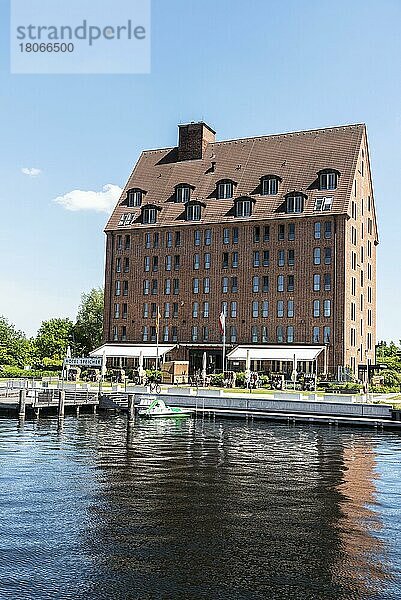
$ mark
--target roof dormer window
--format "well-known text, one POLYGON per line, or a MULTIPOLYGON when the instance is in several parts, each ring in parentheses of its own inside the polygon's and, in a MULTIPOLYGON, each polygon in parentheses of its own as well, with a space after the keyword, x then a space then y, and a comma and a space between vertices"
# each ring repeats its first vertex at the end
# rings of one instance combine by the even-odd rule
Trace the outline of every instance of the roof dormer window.
POLYGON ((175 191, 175 202, 178 203, 185 203, 190 201, 191 193, 191 188, 194 189, 188 184, 180 184, 176 186, 175 191))
POLYGON ((142 203, 142 200, 144 192, 142 190, 138 189, 132 189, 128 191, 127 196, 127 206, 130 207, 140 207, 142 203))
POLYGON ((302 213, 303 211, 304 200, 306 197, 305 195, 299 192, 294 192, 286 196, 286 213, 292 214, 293 213, 302 213))
POLYGON ((157 211, 161 210, 159 206, 153 205, 146 205, 146 206, 142 208, 142 224, 153 224, 157 222, 157 211))
POLYGON ((235 184, 235 182, 231 180, 223 180, 217 183, 217 198, 220 199, 229 199, 233 197, 233 188, 235 184))
POLYGON ((337 189, 339 172, 333 169, 326 169, 318 172, 319 180, 319 190, 333 190, 337 189))
POLYGON ((185 215, 187 221, 200 221, 201 219, 202 213, 202 209, 205 205, 203 203, 196 201, 187 204, 186 208, 185 215))
POLYGON ((251 198, 244 197, 246 198, 240 198, 235 200, 235 216, 241 218, 248 217, 252 215, 252 211, 254 200, 251 198))
POLYGON ((278 192, 280 178, 276 176, 272 175, 268 175, 261 178, 261 187, 262 185, 261 194, 264 195, 276 195, 278 192))

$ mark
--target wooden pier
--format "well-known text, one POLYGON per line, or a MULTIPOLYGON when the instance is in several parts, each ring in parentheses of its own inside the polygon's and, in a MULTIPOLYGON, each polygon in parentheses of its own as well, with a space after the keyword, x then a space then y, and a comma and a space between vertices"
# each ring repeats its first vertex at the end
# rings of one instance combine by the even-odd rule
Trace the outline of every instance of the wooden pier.
POLYGON ((96 414, 99 403, 99 398, 98 393, 91 390, 82 391, 75 390, 45 389, 33 389, 21 388, 23 389, 0 390, 0 412, 10 414, 17 414, 20 419, 33 415, 38 419, 42 412, 49 414, 56 414, 60 418, 64 417, 66 411, 74 411, 78 416, 81 409, 88 410, 96 414))

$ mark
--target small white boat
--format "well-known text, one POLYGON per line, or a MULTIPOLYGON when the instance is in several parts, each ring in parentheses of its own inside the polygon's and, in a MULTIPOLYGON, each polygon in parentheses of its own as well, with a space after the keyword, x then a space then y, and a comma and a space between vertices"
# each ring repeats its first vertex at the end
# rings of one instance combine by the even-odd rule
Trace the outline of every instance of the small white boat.
POLYGON ((186 411, 178 407, 171 407, 167 406, 163 400, 159 398, 154 398, 149 404, 145 404, 146 400, 144 398, 144 402, 142 405, 142 400, 138 407, 138 415, 142 417, 149 418, 179 418, 188 417, 191 415, 191 411, 186 411))

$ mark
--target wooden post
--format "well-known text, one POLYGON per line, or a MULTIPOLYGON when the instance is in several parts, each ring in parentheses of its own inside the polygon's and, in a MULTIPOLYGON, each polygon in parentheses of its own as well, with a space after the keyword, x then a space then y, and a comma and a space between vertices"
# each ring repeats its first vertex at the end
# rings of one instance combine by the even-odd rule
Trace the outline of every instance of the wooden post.
POLYGON ((134 405, 135 407, 135 395, 133 394, 128 394, 128 422, 129 424, 134 422, 135 418, 134 409, 135 411, 134 405))
POLYGON ((21 419, 25 419, 26 411, 26 389, 20 389, 19 394, 19 418, 21 419))
POLYGON ((80 408, 79 404, 76 408, 76 416, 79 417, 80 412, 80 408))
POLYGON ((59 419, 64 418, 65 406, 65 392, 64 390, 60 390, 59 395, 58 413, 58 417, 59 419))
POLYGON ((93 406, 93 414, 95 415, 97 412, 97 407, 95 403, 93 406))

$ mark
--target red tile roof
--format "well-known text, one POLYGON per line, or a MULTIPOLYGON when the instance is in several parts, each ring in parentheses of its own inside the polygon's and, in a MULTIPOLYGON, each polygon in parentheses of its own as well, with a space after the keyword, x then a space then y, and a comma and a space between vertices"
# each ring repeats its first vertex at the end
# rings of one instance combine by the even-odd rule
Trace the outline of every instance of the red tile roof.
POLYGON ((130 228, 140 226, 141 208, 128 208, 125 203, 127 191, 132 188, 139 188, 147 192, 144 203, 160 206, 157 225, 179 225, 182 221, 183 205, 175 203, 173 199, 176 185, 184 182, 193 186, 190 199, 199 199, 207 205, 202 211, 201 223, 230 222, 238 220, 232 213, 233 199, 217 200, 215 194, 217 181, 230 178, 238 184, 234 187, 234 198, 248 195, 255 199, 251 221, 272 218, 293 218, 314 215, 314 198, 324 196, 333 198, 332 209, 328 214, 349 214, 349 201, 360 148, 365 129, 364 124, 358 124, 330 128, 209 143, 202 159, 178 161, 177 148, 143 151, 125 187, 121 198, 107 224, 106 231, 117 229, 121 214, 133 212, 134 218, 130 228), (317 187, 317 172, 327 168, 337 169, 340 174, 337 190, 332 191, 319 191, 317 187), (285 195, 293 191, 300 191, 306 195, 303 213, 287 215, 282 208, 285 195), (281 178, 279 193, 275 196, 260 195, 260 177, 273 174, 281 178), (213 171, 212 162, 216 165, 213 171))

